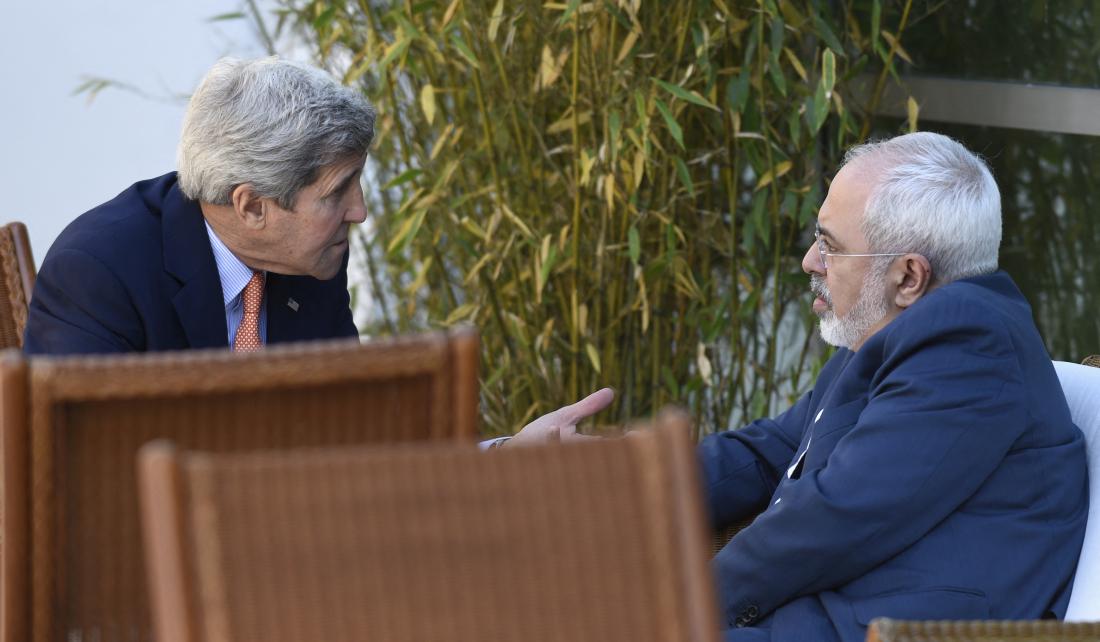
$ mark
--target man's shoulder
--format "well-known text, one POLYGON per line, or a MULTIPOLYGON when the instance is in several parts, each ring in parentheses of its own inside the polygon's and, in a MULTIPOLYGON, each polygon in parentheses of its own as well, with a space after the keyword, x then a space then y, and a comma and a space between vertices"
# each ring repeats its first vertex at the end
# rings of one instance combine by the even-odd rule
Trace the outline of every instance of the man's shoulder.
POLYGON ((177 191, 175 171, 159 177, 135 183, 108 201, 78 216, 59 235, 44 258, 43 264, 62 254, 74 251, 92 256, 107 265, 125 257, 160 254, 162 244, 162 216, 164 203, 177 191))
POLYGON ((1007 273, 999 271, 994 273, 955 281, 936 288, 903 313, 885 329, 885 339, 897 340, 903 337, 913 338, 947 333, 972 332, 999 336, 1005 339, 1027 335, 1029 340, 1038 338, 1030 308, 1025 298, 1007 273))

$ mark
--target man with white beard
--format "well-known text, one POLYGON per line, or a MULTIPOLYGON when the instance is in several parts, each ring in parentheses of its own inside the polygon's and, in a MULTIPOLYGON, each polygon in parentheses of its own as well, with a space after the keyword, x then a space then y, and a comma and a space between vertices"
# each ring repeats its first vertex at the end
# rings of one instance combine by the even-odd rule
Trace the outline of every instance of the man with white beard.
MULTIPOLYGON (((1058 379, 1032 320, 1029 306, 1008 275, 998 269, 1001 217, 999 191, 985 163, 955 141, 934 133, 915 133, 852 149, 831 185, 801 267, 809 276, 823 340, 840 348, 823 368, 814 388, 783 414, 706 438, 698 447, 712 523, 719 529, 759 513, 713 560, 727 641, 861 642, 872 618, 927 619, 1029 619, 1063 616, 1088 514, 1084 438, 1072 423, 1058 379)), ((574 436, 576 423, 611 403, 612 392, 603 390, 527 425, 508 445, 574 436)))

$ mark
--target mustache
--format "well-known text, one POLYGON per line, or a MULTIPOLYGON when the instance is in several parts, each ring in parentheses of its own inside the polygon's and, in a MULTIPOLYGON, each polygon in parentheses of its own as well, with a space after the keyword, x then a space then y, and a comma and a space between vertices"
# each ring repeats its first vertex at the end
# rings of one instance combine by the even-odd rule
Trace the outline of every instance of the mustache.
POLYGON ((822 299, 830 308, 832 305, 831 295, 826 284, 825 279, 821 276, 813 273, 810 278, 810 288, 813 294, 822 299))

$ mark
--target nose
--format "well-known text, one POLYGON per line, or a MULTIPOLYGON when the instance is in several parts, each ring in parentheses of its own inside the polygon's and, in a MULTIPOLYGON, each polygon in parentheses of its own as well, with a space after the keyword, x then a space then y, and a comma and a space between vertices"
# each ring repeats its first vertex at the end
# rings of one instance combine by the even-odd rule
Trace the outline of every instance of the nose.
POLYGON ((364 196, 361 185, 357 185, 356 189, 352 190, 353 193, 350 198, 350 204, 345 213, 344 220, 350 223, 362 223, 366 218, 367 214, 364 196))
POLYGON ((819 274, 824 275, 824 269, 822 264, 820 255, 816 246, 815 242, 812 242, 804 255, 801 264, 801 266, 805 274, 819 274))

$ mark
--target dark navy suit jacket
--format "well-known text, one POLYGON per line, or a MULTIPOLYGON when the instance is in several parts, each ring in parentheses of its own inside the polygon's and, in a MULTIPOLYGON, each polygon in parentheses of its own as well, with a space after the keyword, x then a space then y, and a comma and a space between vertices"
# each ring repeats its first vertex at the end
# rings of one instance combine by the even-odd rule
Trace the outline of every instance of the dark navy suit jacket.
POLYGON ((714 558, 723 615, 730 627, 749 627, 727 632, 727 640, 820 641, 863 641, 870 619, 882 616, 905 619, 1014 619, 1064 615, 1087 516, 1086 460, 1082 434, 1072 423, 1056 373, 1033 323, 1030 308, 1010 278, 1000 272, 945 285, 928 294, 873 336, 856 353, 842 349, 826 364, 814 388, 784 414, 705 439, 700 448, 712 518, 719 527, 768 507, 714 558))
MULTIPOLYGON (((175 172, 135 184, 108 202, 78 217, 60 234, 43 261, 30 302, 24 345, 26 353, 97 353, 169 350, 228 346, 227 329, 220 279, 199 205, 179 192, 175 172)), ((266 283, 268 344, 357 335, 350 311, 345 258, 338 276, 326 282, 307 276, 287 276, 269 273, 266 283), (292 298, 297 304, 296 310, 287 304, 292 298)))

